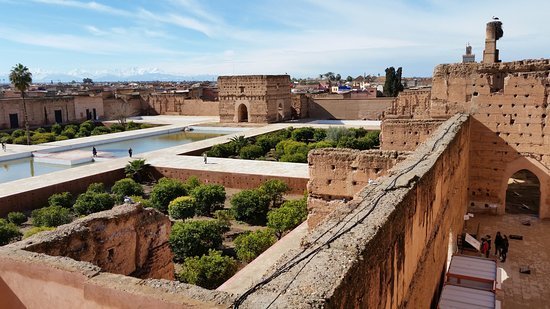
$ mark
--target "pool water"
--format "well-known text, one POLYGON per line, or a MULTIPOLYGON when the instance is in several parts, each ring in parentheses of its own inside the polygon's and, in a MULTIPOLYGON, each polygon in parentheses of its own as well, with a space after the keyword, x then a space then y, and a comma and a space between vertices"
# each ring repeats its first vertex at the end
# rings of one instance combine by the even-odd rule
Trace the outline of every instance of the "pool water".
MULTIPOLYGON (((128 157, 128 148, 132 148, 133 156, 138 156, 142 153, 185 144, 227 134, 230 132, 207 133, 194 131, 192 132, 181 132, 152 136, 98 145, 95 146, 98 152, 109 152, 116 157, 128 157)), ((40 162, 34 162, 33 157, 0 162, 0 183, 41 175, 74 167, 83 165, 70 166, 44 163, 40 162)), ((84 147, 79 150, 89 150, 91 157, 92 153, 92 147, 84 147)), ((89 165, 94 163, 85 163, 89 165)))

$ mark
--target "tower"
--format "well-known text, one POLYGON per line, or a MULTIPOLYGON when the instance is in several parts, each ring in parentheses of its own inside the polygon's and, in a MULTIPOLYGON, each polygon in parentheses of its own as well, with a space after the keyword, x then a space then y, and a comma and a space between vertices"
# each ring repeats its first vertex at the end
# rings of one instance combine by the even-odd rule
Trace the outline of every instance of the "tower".
POLYGON ((486 28, 486 32, 485 49, 483 55, 483 63, 496 63, 500 62, 499 57, 499 51, 496 47, 496 41, 503 36, 502 23, 497 17, 493 17, 493 20, 487 23, 486 28))
POLYGON ((471 63, 475 62, 475 54, 472 54, 472 48, 469 43, 466 46, 466 50, 464 55, 463 56, 463 63, 471 63))

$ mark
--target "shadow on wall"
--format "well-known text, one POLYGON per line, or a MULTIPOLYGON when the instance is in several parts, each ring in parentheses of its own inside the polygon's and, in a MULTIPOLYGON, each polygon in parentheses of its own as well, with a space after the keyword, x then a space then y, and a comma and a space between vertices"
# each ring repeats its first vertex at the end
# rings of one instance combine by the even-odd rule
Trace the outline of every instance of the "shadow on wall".
POLYGON ((20 300, 17 296, 4 281, 0 276, 0 308, 8 308, 13 309, 26 308, 25 306, 20 300))

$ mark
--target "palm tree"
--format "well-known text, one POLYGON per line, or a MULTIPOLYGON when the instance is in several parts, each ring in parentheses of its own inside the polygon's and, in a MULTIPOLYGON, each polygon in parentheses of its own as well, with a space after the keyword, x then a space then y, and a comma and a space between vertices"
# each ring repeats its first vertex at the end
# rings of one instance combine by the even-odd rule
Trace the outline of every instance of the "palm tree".
POLYGON ((138 159, 131 161, 126 165, 124 170, 126 177, 131 178, 132 178, 137 182, 139 183, 143 181, 146 172, 148 167, 151 165, 147 163, 146 164, 145 159, 138 159))
POLYGON ((234 145, 236 149, 235 150, 237 154, 239 153, 241 149, 249 144, 249 141, 242 135, 238 136, 231 137, 230 140, 234 145))
POLYGON ((10 73, 9 78, 10 82, 14 85, 15 88, 21 91, 21 95, 23 100, 23 108, 25 129, 26 133, 27 145, 30 145, 30 135, 28 119, 28 115, 26 106, 25 95, 25 91, 29 88, 32 81, 32 74, 27 67, 19 63, 13 67, 10 73))

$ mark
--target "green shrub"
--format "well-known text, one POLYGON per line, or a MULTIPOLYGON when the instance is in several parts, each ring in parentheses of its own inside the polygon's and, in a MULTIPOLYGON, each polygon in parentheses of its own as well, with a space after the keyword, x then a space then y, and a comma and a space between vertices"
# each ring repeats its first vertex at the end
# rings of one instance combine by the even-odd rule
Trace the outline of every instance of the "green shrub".
POLYGON ((16 138, 25 136, 25 131, 21 129, 17 129, 13 131, 11 135, 15 140, 16 138))
POLYGON ((94 129, 95 125, 91 120, 88 120, 80 124, 79 128, 79 132, 81 131, 85 131, 90 132, 94 129))
POLYGON ((147 163, 145 159, 137 159, 131 161, 126 165, 124 170, 126 177, 134 179, 136 182, 140 182, 144 180, 147 175, 147 168, 151 165, 147 163))
POLYGON ((5 143, 9 144, 13 143, 13 138, 9 135, 8 135, 5 133, 3 133, 7 135, 5 135, 1 137, 0 136, 0 141, 1 141, 5 143))
POLYGON ((242 147, 239 153, 240 158, 243 159, 249 159, 253 160, 258 158, 264 155, 264 151, 261 146, 255 145, 249 145, 242 147))
POLYGON ((214 213, 214 217, 222 226, 227 227, 227 231, 228 231, 230 226, 231 226, 231 220, 235 219, 234 215, 232 211, 228 209, 222 209, 220 210, 216 210, 214 213))
POLYGON ((350 137, 355 137, 355 132, 343 127, 329 127, 326 131, 326 140, 331 141, 335 143, 338 143, 341 138, 345 136, 350 137))
POLYGON ((347 136, 342 136, 338 142, 337 145, 338 148, 346 148, 357 149, 359 144, 358 145, 358 141, 355 137, 347 136))
POLYGON ((0 246, 6 245, 7 244, 13 241, 18 240, 21 238, 22 234, 19 229, 16 225, 4 219, 0 219, 0 246))
POLYGON ((307 203, 306 198, 302 198, 304 199, 296 200, 286 201, 281 207, 270 211, 267 216, 268 217, 267 226, 275 231, 278 238, 282 236, 284 232, 291 230, 307 219, 307 203))
POLYGON ((245 233, 238 236, 235 240, 235 249, 238 259, 245 262, 249 262, 253 260, 277 241, 277 239, 273 233, 270 229, 264 229, 253 232, 245 233))
POLYGON ((365 136, 369 131, 363 128, 350 128, 349 130, 354 132, 354 137, 358 138, 358 139, 365 136))
POLYGON ((39 144, 44 143, 51 142, 55 141, 56 137, 55 134, 51 133, 35 133, 31 138, 32 145, 33 144, 39 144))
POLYGON ((37 133, 46 133, 46 129, 41 127, 37 129, 34 131, 37 133))
POLYGON ((146 123, 142 123, 139 125, 139 129, 145 129, 155 127, 155 125, 146 123))
POLYGON ((59 206, 50 206, 31 211, 32 225, 37 226, 56 227, 60 225, 70 223, 72 220, 70 214, 70 210, 66 208, 59 206))
POLYGON ((296 153, 292 154, 285 154, 279 158, 279 161, 283 162, 302 163, 307 163, 307 153, 296 153))
POLYGON ((266 220, 266 216, 269 209, 270 199, 266 195, 255 189, 251 190, 244 190, 234 195, 231 200, 231 208, 233 211, 237 220, 246 222, 250 224, 257 225, 265 224, 266 220))
POLYGON ((62 135, 58 135, 57 137, 56 135, 56 141, 68 140, 69 138, 66 136, 62 135))
POLYGON ((200 180, 197 176, 191 176, 185 181, 184 185, 185 184, 188 191, 190 191, 194 189, 202 184, 200 180))
POLYGON ((225 158, 236 155, 235 151, 235 147, 233 143, 226 143, 224 144, 220 144, 214 145, 211 149, 207 151, 207 155, 211 157, 220 157, 225 158))
POLYGON ((138 123, 136 123, 132 121, 131 121, 126 124, 126 129, 129 130, 134 130, 142 128, 140 127, 142 126, 138 123))
POLYGON ((81 126, 78 131, 77 136, 82 137, 90 136, 93 129, 88 129, 88 127, 83 127, 81 126))
POLYGON ((185 219, 193 217, 195 213, 195 199, 190 196, 181 196, 183 197, 178 197, 171 201, 168 206, 168 212, 170 216, 174 219, 185 219))
POLYGON ((169 242, 176 261, 183 261, 185 258, 195 256, 200 256, 207 253, 211 249, 216 249, 220 247, 222 243, 222 236, 220 224, 214 220, 188 220, 184 222, 177 222, 173 225, 169 239, 169 242))
POLYGON ((291 140, 285 140, 276 145, 276 151, 280 161, 287 162, 307 163, 307 154, 309 150, 307 144, 302 142, 298 142, 291 140))
POLYGON ((150 199, 154 207, 163 213, 167 213, 168 204, 177 197, 189 195, 185 184, 178 180, 169 178, 161 178, 157 184, 153 188, 150 195, 150 199))
POLYGON ((75 127, 71 127, 67 126, 61 133, 60 135, 65 136, 70 139, 74 138, 77 132, 78 131, 73 128, 75 127))
POLYGON ((320 142, 324 140, 325 140, 326 136, 326 130, 324 129, 315 129, 314 131, 313 138, 316 142, 320 142))
POLYGON ((38 227, 33 227, 26 232, 25 233, 23 237, 23 238, 27 238, 32 236, 36 234, 44 231, 48 231, 55 230, 55 227, 51 227, 42 226, 38 227))
POLYGON ((126 130, 126 129, 123 125, 116 123, 114 124, 113 124, 109 127, 111 132, 122 132, 126 130))
POLYGON ((21 136, 14 138, 13 141, 14 144, 25 145, 27 144, 27 141, 26 136, 21 136))
POLYGON ((269 135, 263 135, 258 137, 255 144, 261 147, 263 151, 264 154, 268 152, 272 149, 275 148, 278 143, 283 140, 283 138, 279 136, 271 135, 267 134, 269 135))
POLYGON ((287 184, 283 181, 276 179, 271 179, 266 181, 258 188, 260 192, 266 196, 270 201, 272 207, 277 207, 281 205, 284 201, 283 194, 289 191, 290 189, 287 184))
POLYGON ((328 141, 324 140, 326 141, 322 141, 315 143, 310 143, 308 146, 309 150, 314 149, 327 148, 331 148, 335 146, 332 142, 328 141))
POLYGON ((57 135, 61 134, 61 133, 63 129, 61 125, 57 123, 56 123, 52 125, 50 131, 55 134, 57 135))
POLYGON ((70 208, 72 205, 73 195, 69 192, 63 192, 61 193, 57 193, 53 194, 48 198, 48 202, 49 206, 59 206, 67 208, 70 208))
POLYGON ((78 215, 89 215, 89 214, 105 210, 110 209, 114 206, 115 202, 114 198, 110 194, 106 193, 99 193, 92 191, 87 191, 87 192, 80 194, 76 200, 73 206, 74 212, 78 215))
POLYGON ((97 126, 92 130, 91 135, 99 135, 111 133, 111 131, 108 127, 102 126, 97 126))
POLYGON ((211 215, 213 211, 223 208, 226 196, 225 188, 223 186, 215 184, 205 184, 197 187, 192 190, 190 194, 195 200, 196 210, 197 215, 211 215))
POLYGON ((146 199, 141 196, 130 196, 130 197, 134 203, 138 203, 141 204, 142 207, 147 208, 151 208, 153 207, 152 202, 148 199, 146 199))
POLYGON ((373 149, 374 148, 380 144, 379 139, 379 137, 380 131, 373 131, 366 133, 366 135, 358 139, 358 149, 363 150, 373 149))
POLYGON ((87 188, 87 192, 91 192, 102 193, 106 192, 106 189, 104 184, 102 183, 91 183, 87 188))
POLYGON ((21 212, 10 212, 9 214, 8 212, 7 218, 9 222, 19 226, 26 222, 27 220, 27 216, 21 212))
POLYGON ((209 289, 215 289, 232 276, 234 275, 237 270, 237 263, 233 258, 226 256, 222 256, 221 251, 211 250, 207 254, 200 257, 192 257, 186 258, 177 276, 179 281, 200 286, 209 289))
POLYGON ((302 128, 298 128, 293 130, 291 134, 291 138, 295 141, 302 142, 306 142, 313 139, 314 137, 314 129, 310 127, 306 127, 302 128))
POLYGON ((115 182, 111 189, 111 192, 116 195, 120 197, 129 196, 139 196, 143 195, 144 191, 142 186, 134 181, 133 179, 129 178, 124 178, 126 179, 122 179, 115 182))

